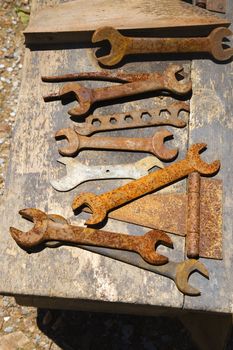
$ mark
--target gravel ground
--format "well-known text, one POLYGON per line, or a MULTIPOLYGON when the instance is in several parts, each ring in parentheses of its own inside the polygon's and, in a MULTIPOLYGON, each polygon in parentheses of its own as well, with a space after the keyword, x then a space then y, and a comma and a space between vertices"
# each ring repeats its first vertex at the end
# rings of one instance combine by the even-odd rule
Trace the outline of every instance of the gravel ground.
MULTIPOLYGON (((14 298, 8 297, 0 297, 0 350, 19 350, 48 349, 53 350, 60 349, 69 350, 122 349, 135 350, 139 349, 146 350, 192 350, 197 349, 191 339, 190 335, 184 328, 178 319, 161 317, 142 317, 123 315, 54 310, 44 310, 16 305, 14 298)), ((11 139, 11 135, 15 120, 20 83, 24 49, 22 32, 27 18, 27 14, 30 10, 30 0, 0 0, 0 190, 2 195, 4 189, 5 173, 9 156, 9 150, 11 139)), ((233 349, 232 341, 228 345, 228 350, 233 349)))

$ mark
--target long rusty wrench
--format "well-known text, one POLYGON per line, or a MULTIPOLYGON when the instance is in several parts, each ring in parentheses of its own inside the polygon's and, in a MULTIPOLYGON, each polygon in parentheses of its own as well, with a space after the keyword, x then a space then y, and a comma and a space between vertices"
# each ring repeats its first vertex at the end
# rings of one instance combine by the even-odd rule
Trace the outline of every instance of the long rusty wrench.
POLYGON ((152 230, 141 236, 135 236, 110 232, 72 225, 71 226, 63 216, 51 214, 49 215, 35 208, 28 208, 19 211, 20 215, 34 223, 34 227, 29 232, 24 232, 15 228, 11 227, 10 230, 11 235, 20 246, 27 249, 48 241, 62 241, 77 244, 82 244, 119 249, 137 252, 144 259, 150 264, 161 265, 168 262, 168 258, 156 252, 156 248, 158 244, 163 244, 169 247, 173 246, 170 238, 164 231, 152 230))
POLYGON ((233 55, 233 48, 229 48, 223 49, 222 42, 224 38, 232 35, 231 30, 223 27, 214 29, 207 37, 172 38, 136 38, 124 36, 117 30, 111 27, 101 27, 95 31, 92 38, 92 42, 95 43, 105 40, 109 41, 111 45, 111 49, 110 54, 101 57, 97 57, 97 59, 102 65, 111 66, 115 65, 121 61, 125 55, 133 54, 146 53, 185 53, 206 52, 211 54, 216 60, 223 61, 230 59, 233 55))
POLYGON ((68 140, 68 146, 59 149, 60 154, 67 156, 71 156, 76 154, 81 149, 101 149, 144 152, 152 153, 161 160, 171 160, 177 155, 178 151, 177 149, 170 149, 165 147, 164 143, 165 139, 171 137, 173 134, 169 131, 165 129, 160 131, 156 132, 153 137, 149 138, 137 138, 115 137, 92 137, 84 136, 80 135, 70 128, 60 129, 55 135, 56 139, 65 138, 68 140))
POLYGON ((176 163, 152 173, 130 183, 109 192, 100 195, 96 195, 92 193, 84 193, 80 194, 73 200, 72 207, 75 210, 83 206, 88 206, 93 213, 90 219, 86 221, 86 224, 91 225, 95 225, 103 221, 107 215, 108 211, 123 205, 133 200, 156 190, 162 187, 172 183, 185 177, 194 171, 195 171, 203 175, 211 175, 217 172, 220 166, 220 162, 216 160, 213 163, 209 164, 201 160, 199 153, 202 150, 206 148, 206 144, 202 143, 192 145, 187 152, 185 159, 176 162, 176 163))
POLYGON ((137 95, 143 93, 155 91, 168 91, 180 95, 184 95, 191 91, 191 82, 189 81, 185 83, 177 78, 176 74, 183 70, 182 66, 178 65, 171 65, 162 73, 153 73, 153 79, 148 79, 112 86, 90 89, 76 83, 67 83, 60 89, 59 93, 51 94, 47 96, 44 96, 44 101, 47 102, 65 98, 68 95, 74 95, 79 104, 78 106, 70 109, 68 113, 73 116, 78 116, 86 114, 95 102, 113 100, 118 98, 137 95))
POLYGON ((149 79, 157 79, 159 73, 155 72, 142 72, 128 73, 122 70, 112 71, 104 70, 99 71, 89 72, 70 73, 62 75, 52 76, 42 76, 41 78, 43 82, 61 82, 78 81, 87 80, 104 81, 124 83, 131 82, 141 81, 149 79))
POLYGON ((190 275, 195 272, 199 273, 208 279, 209 275, 207 268, 201 262, 194 259, 190 259, 180 262, 169 261, 167 264, 160 266, 156 266, 149 264, 142 259, 141 259, 139 255, 133 252, 117 251, 112 249, 106 248, 101 248, 85 246, 81 246, 86 250, 99 254, 103 255, 112 259, 118 260, 120 261, 154 273, 167 277, 173 280, 180 292, 186 295, 193 296, 197 296, 201 294, 199 290, 188 284, 188 280, 190 275))

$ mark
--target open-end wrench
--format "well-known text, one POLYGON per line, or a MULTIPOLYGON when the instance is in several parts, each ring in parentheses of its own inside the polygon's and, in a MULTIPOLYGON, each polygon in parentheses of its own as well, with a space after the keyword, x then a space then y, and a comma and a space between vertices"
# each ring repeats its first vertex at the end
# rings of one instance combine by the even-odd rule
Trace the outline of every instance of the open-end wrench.
POLYGON ((66 175, 57 180, 50 180, 51 185, 58 191, 68 191, 79 185, 84 182, 89 181, 103 179, 112 179, 116 178, 125 179, 136 179, 147 174, 149 170, 156 166, 156 167, 163 168, 163 163, 155 157, 149 156, 138 161, 134 163, 126 164, 108 165, 88 166, 80 162, 75 158, 62 157, 58 159, 58 163, 59 162, 66 165, 66 169, 67 173, 66 175))
POLYGON ((70 109, 68 113, 73 116, 78 116, 86 114, 94 103, 98 101, 104 101, 113 100, 118 98, 137 95, 143 93, 155 91, 168 91, 180 95, 185 95, 191 91, 191 81, 184 82, 178 79, 177 74, 183 70, 182 66, 178 65, 171 65, 162 73, 157 72, 153 74, 153 79, 148 79, 112 86, 90 89, 76 83, 67 83, 60 89, 59 93, 51 94, 47 96, 44 96, 44 101, 47 102, 62 99, 69 95, 73 95, 79 104, 78 106, 70 109))
POLYGON ((168 262, 168 258, 156 252, 157 245, 162 244, 172 248, 173 246, 171 239, 164 231, 152 230, 141 236, 136 236, 111 232, 72 225, 62 216, 52 214, 48 215, 42 211, 35 208, 29 208, 18 211, 22 217, 34 222, 34 226, 30 231, 24 232, 15 228, 11 227, 9 231, 19 246, 27 249, 48 241, 61 241, 76 244, 83 244, 124 250, 137 252, 144 259, 150 264, 161 265, 168 262))
MULTIPOLYGON (((157 79, 158 75, 158 72, 142 72, 128 73, 122 70, 112 71, 104 70, 99 71, 91 72, 81 72, 55 76, 42 76, 41 78, 43 82, 65 82, 74 81, 89 80, 104 81, 124 83, 131 82, 143 81, 149 79, 157 79)), ((180 73, 183 69, 181 67, 180 73)))
POLYGON ((124 36, 117 30, 111 27, 101 27, 94 32, 91 42, 96 43, 101 41, 108 40, 111 46, 110 54, 100 57, 96 57, 99 62, 104 65, 111 66, 115 65, 121 61, 123 57, 130 54, 153 53, 193 53, 197 52, 204 53, 210 53, 216 60, 223 61, 230 59, 233 55, 233 48, 229 48, 223 49, 223 38, 233 35, 230 29, 223 27, 214 29, 207 37, 171 38, 137 38, 124 36))
MULTIPOLYGON (((169 278, 173 280, 180 291, 186 295, 195 296, 200 295, 200 291, 188 284, 188 277, 194 272, 198 272, 208 279, 208 272, 205 266, 200 262, 193 259, 180 262, 174 262, 170 261, 166 264, 162 266, 156 266, 145 262, 138 254, 133 252, 113 249, 96 247, 76 244, 77 246, 86 250, 112 258, 140 268, 146 270, 150 271, 169 278)), ((62 243, 56 240, 61 238, 59 231, 65 224, 65 228, 70 227, 65 219, 58 215, 48 215, 36 209, 25 209, 19 212, 24 217, 34 222, 35 224, 34 228, 30 231, 26 233, 14 228, 10 228, 11 235, 22 248, 28 249, 37 245, 43 242, 46 246, 55 247, 62 243), (51 233, 50 227, 52 227, 52 231, 55 235, 55 240, 51 241, 52 237, 47 235, 48 229, 51 233), (54 232, 54 227, 57 231, 58 226, 59 227, 58 231, 54 232)), ((72 235, 69 241, 70 235, 65 236, 65 231, 62 232, 62 241, 73 243, 77 244, 77 239, 72 235)), ((77 232, 96 232, 96 230, 81 228, 77 232)), ((170 245, 170 242, 164 242, 166 245, 170 245)), ((164 236, 160 242, 163 243, 164 236)), ((133 236, 139 238, 141 236, 133 236)))
POLYGON ((72 204, 73 211, 83 206, 89 207, 92 212, 92 215, 90 219, 86 221, 86 224, 91 225, 95 225, 103 221, 107 215, 107 213, 113 209, 121 206, 135 199, 152 192, 162 187, 172 183, 185 177, 194 171, 195 171, 203 175, 211 175, 217 172, 220 166, 220 162, 217 160, 210 164, 203 162, 199 154, 199 152, 206 148, 206 144, 202 143, 192 145, 187 152, 186 158, 175 163, 169 166, 152 173, 118 188, 100 195, 96 195, 93 193, 82 193, 75 197, 72 204))
POLYGON ((137 254, 133 252, 128 252, 106 248, 101 248, 85 246, 82 246, 83 249, 123 262, 137 267, 172 279, 175 283, 180 292, 186 295, 193 296, 197 296, 201 294, 199 290, 188 284, 188 280, 190 275, 195 272, 199 273, 203 276, 208 279, 209 275, 207 268, 201 262, 194 259, 191 259, 180 262, 176 262, 170 261, 166 264, 161 266, 155 266, 147 263, 137 254))
POLYGON ((124 113, 109 115, 105 115, 101 116, 97 115, 92 115, 86 118, 84 123, 80 123, 74 127, 76 132, 81 135, 90 135, 99 132, 110 130, 128 129, 135 128, 155 126, 162 125, 168 125, 181 128, 186 126, 186 122, 178 118, 178 113, 182 110, 189 112, 189 107, 187 103, 181 101, 162 107, 158 107, 154 109, 146 110, 135 110, 124 113), (170 115, 165 117, 161 116, 161 112, 166 112, 170 115), (144 118, 146 116, 149 118, 144 118))
POLYGON ((56 132, 55 136, 57 139, 64 138, 68 140, 69 146, 59 149, 60 154, 67 156, 71 156, 76 154, 81 149, 97 149, 118 150, 125 151, 146 152, 154 154, 157 157, 162 160, 170 160, 176 157, 178 150, 165 147, 164 143, 165 139, 174 136, 171 132, 165 129, 159 131, 155 133, 153 137, 149 138, 137 138, 115 137, 92 137, 84 136, 77 134, 74 130, 70 128, 62 129, 56 132))

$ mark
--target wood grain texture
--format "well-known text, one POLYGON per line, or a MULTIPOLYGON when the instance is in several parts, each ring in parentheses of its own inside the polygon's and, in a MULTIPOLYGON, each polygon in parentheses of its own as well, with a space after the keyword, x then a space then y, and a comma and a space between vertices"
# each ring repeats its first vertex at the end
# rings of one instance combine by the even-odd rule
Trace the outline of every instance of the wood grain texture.
MULTIPOLYGON (((18 210, 27 207, 35 207, 70 218, 72 223, 83 224, 85 214, 74 216, 70 206, 73 198, 78 192, 89 191, 100 193, 114 188, 124 182, 114 180, 108 181, 85 183, 78 189, 65 193, 58 193, 49 185, 49 178, 59 176, 65 169, 55 161, 59 156, 56 143, 53 136, 59 128, 73 126, 67 111, 70 106, 64 106, 58 101, 45 104, 41 96, 51 91, 56 91, 60 84, 46 84, 41 82, 40 75, 49 75, 75 71, 92 71, 100 69, 95 60, 92 51, 88 49, 48 50, 38 50, 30 51, 26 49, 24 69, 16 124, 12 142, 11 157, 8 174, 7 188, 1 206, 2 217, 0 235, 1 252, 0 257, 1 266, 0 273, 1 288, 0 293, 5 294, 47 298, 49 308, 49 298, 61 298, 77 300, 77 305, 83 301, 111 302, 114 310, 114 302, 124 305, 135 305, 135 312, 143 313, 143 305, 181 308, 183 304, 183 296, 176 288, 173 282, 165 278, 107 258, 73 247, 61 247, 57 249, 48 249, 29 255, 18 247, 9 234, 9 227, 13 226, 27 230, 30 225, 18 215, 18 210)), ((115 164, 131 162, 142 158, 146 155, 121 152, 93 151, 80 152, 79 159, 87 164, 115 164)), ((132 101, 122 104, 116 104, 99 108, 95 113, 109 113, 124 112, 135 107, 150 108, 164 100, 160 97, 151 97, 145 100, 132 101)), ((109 220, 104 229, 123 233, 142 234, 148 230, 129 224, 109 220)), ((180 149, 179 159, 183 158, 186 152, 188 135, 188 128, 180 130, 168 128, 174 132, 174 140, 168 142, 173 147, 177 145, 180 149)), ((140 62, 126 64, 123 68, 127 71, 147 71, 162 70, 167 66, 167 62, 161 63, 140 62)), ((171 260, 179 261, 183 259, 184 239, 173 235, 174 251, 160 248, 161 252, 168 254, 171 260)), ((142 130, 116 131, 112 135, 147 136, 154 134, 155 127, 142 130)), ((171 191, 185 191, 185 180, 167 190, 171 191)), ((33 9, 41 8, 46 2, 34 0, 33 9)), ((84 82, 86 86, 101 86, 106 83, 84 82)), ((189 69, 188 62, 185 68, 189 69)))
MULTIPOLYGON (((221 159, 221 169, 217 177, 223 180, 223 261, 213 261, 203 260, 210 272, 210 280, 201 280, 197 282, 194 275, 191 279, 194 283, 198 283, 204 292, 201 298, 195 298, 185 297, 185 301, 184 308, 224 312, 232 313, 233 309, 233 271, 232 267, 233 261, 232 245, 233 239, 233 222, 232 218, 233 208, 233 181, 232 177, 233 165, 232 158, 233 136, 233 95, 232 91, 233 81, 233 63, 223 64, 216 64, 211 61, 193 61, 192 68, 193 94, 191 101, 190 132, 190 144, 199 141, 208 143, 208 150, 205 156, 207 160, 217 159, 221 159)), ((233 7, 232 1, 228 1, 227 17, 232 19, 233 7)))
POLYGON ((105 26, 112 26, 118 29, 129 30, 135 30, 154 29, 159 29, 161 34, 161 29, 173 28, 172 29, 186 26, 189 30, 184 34, 189 35, 193 28, 203 27, 203 29, 218 26, 229 26, 228 21, 208 11, 179 0, 149 0, 145 1, 139 0, 131 0, 127 1, 117 0, 95 0, 95 3, 91 0, 78 0, 65 2, 57 5, 57 2, 49 1, 43 3, 40 11, 38 5, 34 5, 34 9, 39 10, 31 19, 29 25, 25 31, 26 42, 33 44, 40 42, 47 43, 60 42, 79 42, 83 40, 90 40, 92 34, 98 27, 105 26))

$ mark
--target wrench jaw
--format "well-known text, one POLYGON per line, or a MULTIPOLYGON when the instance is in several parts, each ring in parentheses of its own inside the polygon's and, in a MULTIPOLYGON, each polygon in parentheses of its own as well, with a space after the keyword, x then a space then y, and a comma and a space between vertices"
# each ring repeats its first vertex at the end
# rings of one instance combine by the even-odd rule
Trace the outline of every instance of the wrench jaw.
POLYGON ((164 166, 163 164, 157 157, 153 156, 149 156, 140 160, 135 163, 135 166, 137 169, 142 171, 145 172, 145 176, 148 172, 148 171, 155 167, 160 168, 160 169, 164 168, 164 166))
POLYGON ((96 195, 92 193, 82 193, 76 197, 73 201, 72 203, 72 207, 73 211, 75 211, 79 208, 85 206, 86 206, 92 211, 92 215, 91 218, 86 221, 85 224, 89 226, 92 226, 100 223, 106 218, 107 214, 107 209, 104 204, 102 200, 96 195))
POLYGON ((78 102, 79 106, 69 109, 68 112, 71 116, 80 116, 86 114, 89 110, 91 106, 92 94, 92 90, 85 87, 77 83, 67 83, 60 89, 60 93, 61 98, 73 94, 78 102))
POLYGON ((142 243, 139 244, 137 250, 141 257, 150 264, 157 265, 163 265, 167 263, 169 258, 156 252, 156 248, 161 244, 170 248, 173 248, 173 244, 171 239, 170 238, 165 232, 158 230, 152 230, 148 232, 143 236, 143 238, 142 243))
MULTIPOLYGON (((169 113, 172 118, 178 118, 178 116, 181 111, 190 112, 190 106, 185 102, 176 102, 169 106, 168 109, 169 113)), ((179 119, 179 125, 177 124, 178 127, 185 127, 187 125, 186 122, 181 119, 179 119)))
POLYGON ((192 84, 191 81, 189 81, 185 83, 183 81, 179 81, 177 78, 176 74, 183 72, 183 67, 179 65, 169 65, 169 66, 165 71, 163 75, 164 77, 164 85, 166 86, 168 91, 172 91, 173 93, 182 95, 186 94, 190 92, 192 88, 192 84))
POLYGON ((44 237, 46 233, 48 225, 48 216, 43 212, 37 209, 33 208, 29 208, 21 210, 20 209, 19 213, 22 217, 34 223, 34 227, 29 231, 28 232, 24 232, 13 227, 10 227, 10 232, 13 238, 19 246, 26 249, 29 248, 33 247, 43 242, 44 241, 44 237))
POLYGON ((187 153, 187 157, 186 158, 193 168, 202 175, 211 175, 216 174, 220 167, 220 161, 218 160, 215 161, 210 164, 207 163, 202 160, 199 153, 202 151, 206 149, 207 145, 204 143, 198 143, 200 144, 195 144, 190 147, 187 153))
POLYGON ((197 272, 204 276, 205 278, 209 279, 209 274, 207 268, 200 262, 194 259, 189 259, 177 265, 176 275, 175 280, 176 285, 179 290, 186 295, 193 296, 197 296, 201 294, 201 292, 197 289, 188 284, 188 280, 191 274, 195 272, 197 272))
POLYGON ((164 129, 154 135, 152 139, 152 146, 154 154, 157 157, 161 160, 170 160, 174 159, 177 155, 178 153, 178 149, 171 149, 167 148, 164 144, 165 139, 173 137, 173 134, 169 131, 165 129, 164 129))
POLYGON ((232 36, 232 31, 228 28, 217 28, 213 30, 209 36, 210 43, 210 49, 213 56, 216 60, 221 61, 226 61, 230 59, 233 55, 233 48, 228 48, 224 49, 223 46, 223 39, 229 36, 232 36))
POLYGON ((97 43, 101 41, 108 40, 111 46, 111 50, 109 54, 101 57, 96 57, 96 58, 100 64, 107 66, 112 66, 118 64, 123 58, 126 53, 129 40, 125 37, 120 34, 119 31, 111 27, 105 26, 107 27, 102 27, 96 30, 93 35, 92 38, 92 43, 97 43))
POLYGON ((79 137, 78 135, 73 129, 69 128, 65 128, 58 131, 57 131, 55 135, 55 139, 61 139, 66 138, 68 141, 68 146, 61 148, 59 148, 59 153, 65 156, 71 156, 75 155, 78 151, 80 146, 79 137))

